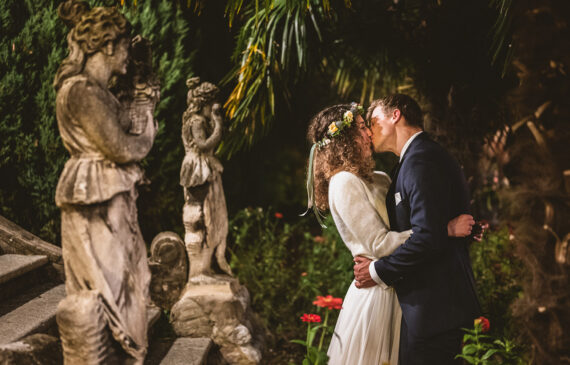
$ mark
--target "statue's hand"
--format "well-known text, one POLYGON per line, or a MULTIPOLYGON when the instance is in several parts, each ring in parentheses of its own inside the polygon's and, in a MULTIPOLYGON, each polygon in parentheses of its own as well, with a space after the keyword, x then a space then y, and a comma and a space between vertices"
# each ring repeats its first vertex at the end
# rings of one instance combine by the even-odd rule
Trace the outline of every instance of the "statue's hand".
POLYGON ((212 106, 212 114, 217 117, 221 118, 221 105, 218 103, 214 103, 212 106))
POLYGON ((216 128, 221 128, 223 124, 222 109, 220 104, 215 102, 212 106, 212 112, 211 119, 214 121, 216 128))

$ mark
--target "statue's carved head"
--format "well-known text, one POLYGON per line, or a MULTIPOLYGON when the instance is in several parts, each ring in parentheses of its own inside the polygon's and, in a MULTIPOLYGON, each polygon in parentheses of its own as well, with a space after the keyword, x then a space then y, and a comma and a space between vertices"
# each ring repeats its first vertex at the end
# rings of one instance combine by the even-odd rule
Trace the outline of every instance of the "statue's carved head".
POLYGON ((116 7, 96 7, 91 9, 86 1, 69 0, 60 4, 58 8, 58 14, 67 26, 71 28, 67 37, 69 50, 69 55, 62 63, 55 78, 54 83, 55 88, 59 89, 64 80, 81 72, 84 66, 86 58, 99 51, 113 52, 114 47, 121 41, 125 39, 130 39, 131 33, 131 25, 116 7))
POLYGON ((189 88, 187 99, 188 107, 187 112, 192 113, 198 112, 207 104, 215 100, 217 95, 219 92, 219 88, 215 85, 208 82, 204 82, 200 83, 200 77, 194 77, 189 79, 188 79, 186 83, 189 88))
POLYGON ((132 27, 125 17, 120 13, 116 7, 97 7, 90 9, 88 4, 83 1, 68 1, 61 4, 58 8, 58 13, 61 19, 71 28, 70 37, 72 41, 78 44, 83 52, 87 55, 97 52, 107 46, 109 42, 115 42, 122 38, 129 38, 132 27))

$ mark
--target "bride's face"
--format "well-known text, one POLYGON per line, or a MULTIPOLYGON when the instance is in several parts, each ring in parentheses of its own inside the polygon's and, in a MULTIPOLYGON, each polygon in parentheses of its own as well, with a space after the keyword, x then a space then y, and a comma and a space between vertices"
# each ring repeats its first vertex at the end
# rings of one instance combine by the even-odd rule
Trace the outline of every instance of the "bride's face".
POLYGON ((360 145, 362 149, 363 153, 363 157, 364 159, 372 157, 372 144, 371 133, 370 129, 366 127, 364 120, 359 114, 356 118, 357 128, 359 128, 359 137, 356 143, 360 145))

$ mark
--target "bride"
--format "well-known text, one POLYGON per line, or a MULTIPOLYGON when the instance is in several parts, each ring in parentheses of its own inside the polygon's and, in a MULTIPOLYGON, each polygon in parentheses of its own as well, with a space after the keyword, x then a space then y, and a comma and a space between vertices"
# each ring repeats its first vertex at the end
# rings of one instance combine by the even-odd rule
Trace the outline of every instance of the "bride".
MULTIPOLYGON (((309 161, 307 188, 309 199, 309 208, 313 208, 320 223, 320 212, 329 209, 342 239, 353 256, 363 256, 374 260, 390 254, 410 236, 411 231, 399 232, 390 231, 385 199, 391 180, 386 173, 374 170, 374 161, 372 157, 371 134, 362 117, 364 109, 356 103, 331 106, 321 111, 311 120, 308 132, 308 139, 313 144, 309 161)), ((335 333, 328 349, 329 364, 388 364, 397 365, 400 333, 401 311, 394 288, 383 289, 379 286, 363 289, 357 289, 353 280, 346 294, 335 329, 335 333)), ((448 232, 449 236, 468 236, 473 219, 470 215, 461 215, 448 222, 448 232)))

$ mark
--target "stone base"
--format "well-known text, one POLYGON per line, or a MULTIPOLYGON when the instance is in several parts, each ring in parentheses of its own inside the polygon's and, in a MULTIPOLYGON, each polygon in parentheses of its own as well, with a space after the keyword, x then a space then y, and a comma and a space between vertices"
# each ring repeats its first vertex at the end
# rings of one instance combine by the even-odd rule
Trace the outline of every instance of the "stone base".
POLYGON ((170 320, 177 335, 183 337, 209 337, 219 346, 220 352, 226 361, 231 364, 258 364, 261 360, 263 336, 262 331, 255 316, 250 307, 250 298, 247 289, 239 283, 237 279, 222 275, 209 277, 209 280, 190 281, 186 287, 179 301, 172 307, 170 320))
POLYGON ((33 334, 19 341, 8 344, 0 345, 0 364, 13 365, 21 364, 38 365, 59 365, 63 363, 63 358, 60 341, 57 338, 43 334, 33 334))

